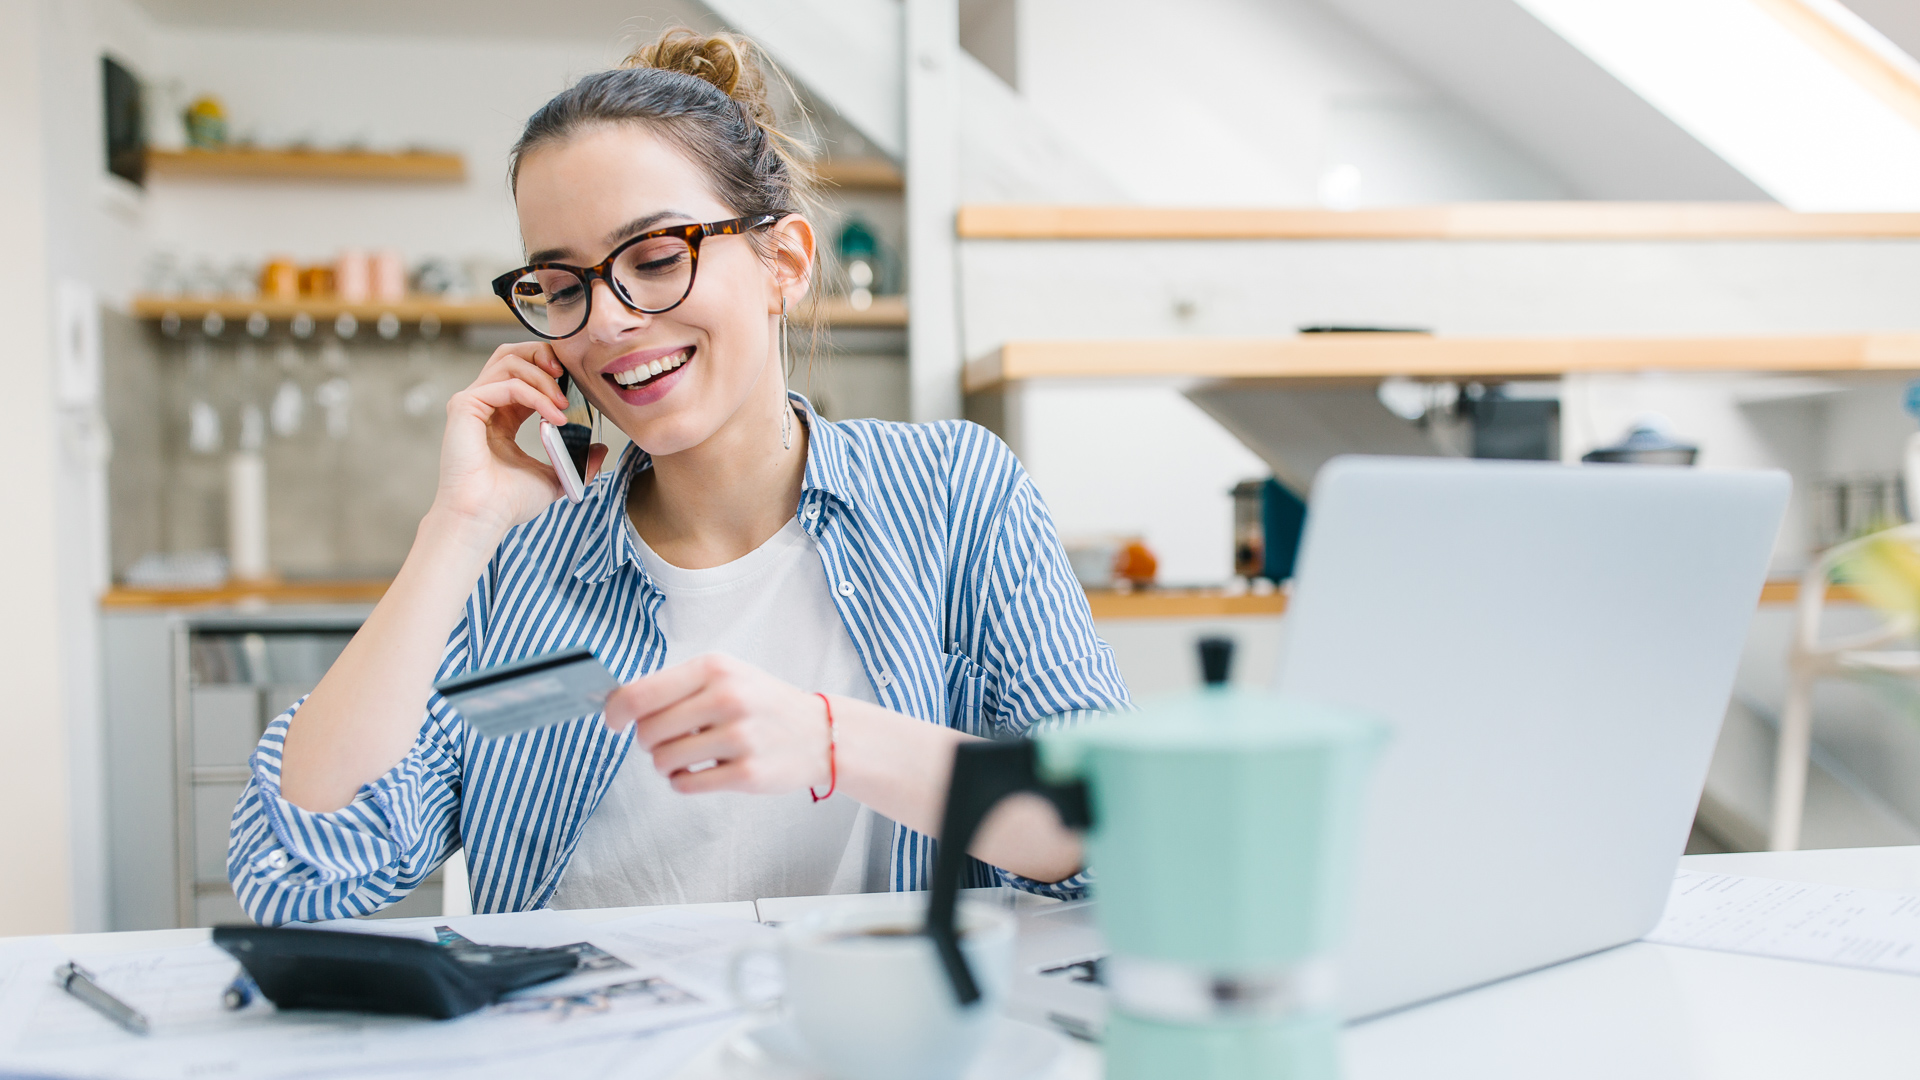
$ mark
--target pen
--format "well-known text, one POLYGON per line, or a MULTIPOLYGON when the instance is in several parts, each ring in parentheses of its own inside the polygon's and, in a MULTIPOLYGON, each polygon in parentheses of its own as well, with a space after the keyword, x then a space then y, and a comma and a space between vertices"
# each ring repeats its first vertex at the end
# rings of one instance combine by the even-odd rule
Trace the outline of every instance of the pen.
POLYGON ((149 1033, 149 1023, 145 1017, 101 987, 87 971, 72 961, 55 968, 54 979, 64 990, 128 1031, 141 1036, 149 1033))
POLYGON ((256 984, 243 968, 223 992, 222 1001, 225 1008, 231 1011, 237 1011, 245 1008, 252 1003, 256 994, 256 984))

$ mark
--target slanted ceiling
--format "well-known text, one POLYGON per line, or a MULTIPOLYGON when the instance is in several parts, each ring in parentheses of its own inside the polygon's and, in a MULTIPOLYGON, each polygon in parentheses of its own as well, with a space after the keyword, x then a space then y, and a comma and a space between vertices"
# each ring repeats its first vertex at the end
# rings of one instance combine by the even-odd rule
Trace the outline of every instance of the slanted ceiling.
POLYGON ((1915 0, 1843 0, 1844 5, 1911 56, 1920 57, 1920 3, 1915 0))
POLYGON ((522 0, 325 0, 321 2, 261 2, 257 0, 134 0, 159 23, 166 26, 263 30, 606 42, 645 35, 674 24, 717 29, 717 20, 702 6, 689 0, 577 0, 530 4, 522 0))
MULTIPOLYGON (((1555 172, 1579 198, 1615 200, 1767 200, 1765 192, 1511 0, 1318 0, 1555 172)), ((1877 2, 1890 8, 1915 6, 1916 0, 1851 0, 1857 7, 1877 2)))

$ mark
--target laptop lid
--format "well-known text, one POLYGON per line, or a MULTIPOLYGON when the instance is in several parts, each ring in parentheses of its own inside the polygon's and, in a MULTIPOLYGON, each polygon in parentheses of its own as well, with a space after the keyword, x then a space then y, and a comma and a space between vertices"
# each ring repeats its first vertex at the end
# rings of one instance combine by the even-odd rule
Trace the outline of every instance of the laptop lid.
POLYGON ((1349 457, 1331 461, 1315 483, 1278 680, 1282 692, 1365 710, 1387 720, 1395 733, 1373 777, 1361 864, 1340 976, 1347 1016, 1368 1016, 1637 939, 1656 924, 1686 840, 1790 488, 1783 472, 1349 457))

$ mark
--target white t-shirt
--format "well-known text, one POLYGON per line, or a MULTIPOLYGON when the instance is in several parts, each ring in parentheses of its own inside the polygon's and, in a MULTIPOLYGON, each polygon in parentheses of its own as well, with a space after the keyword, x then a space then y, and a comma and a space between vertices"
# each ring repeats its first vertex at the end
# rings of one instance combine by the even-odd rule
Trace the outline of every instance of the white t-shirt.
MULTIPOLYGON (((550 905, 569 908, 733 901, 785 896, 884 891, 892 823, 840 793, 816 805, 806 790, 775 796, 723 792, 692 795, 679 794, 654 768, 649 754, 635 745, 590 820, 550 905)), ((712 651, 734 656, 802 689, 875 702, 872 686, 832 599, 819 550, 795 518, 759 548, 734 562, 708 569, 687 570, 667 564, 628 526, 646 571, 665 596, 658 612, 669 665, 712 651)))

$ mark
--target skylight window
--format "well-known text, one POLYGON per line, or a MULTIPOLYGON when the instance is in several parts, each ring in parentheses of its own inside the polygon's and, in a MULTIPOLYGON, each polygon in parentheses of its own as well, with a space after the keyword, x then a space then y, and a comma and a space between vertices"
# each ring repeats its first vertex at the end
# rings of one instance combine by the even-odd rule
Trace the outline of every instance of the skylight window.
POLYGON ((1805 211, 1920 211, 1920 65, 1832 0, 1515 0, 1526 9, 1788 208, 1805 211))

